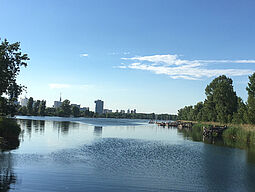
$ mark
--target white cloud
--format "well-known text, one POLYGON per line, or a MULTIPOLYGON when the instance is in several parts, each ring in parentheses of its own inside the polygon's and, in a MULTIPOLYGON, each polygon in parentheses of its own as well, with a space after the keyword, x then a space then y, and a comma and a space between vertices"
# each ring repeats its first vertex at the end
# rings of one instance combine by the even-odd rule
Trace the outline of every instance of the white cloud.
POLYGON ((127 63, 126 65, 121 64, 118 68, 126 69, 126 68, 139 70, 150 71, 156 74, 164 74, 169 76, 174 79, 182 79, 195 80, 200 79, 204 77, 212 77, 222 75, 224 74, 228 76, 238 76, 249 75, 254 72, 254 70, 248 69, 230 69, 232 68, 224 69, 213 69, 212 64, 222 63, 249 64, 254 64, 255 60, 188 60, 180 59, 178 55, 171 55, 170 54, 166 55, 141 56, 127 58, 121 58, 127 61, 131 61, 131 63, 127 63), (212 68, 205 68, 209 66, 210 64, 212 68), (139 61, 137 62, 132 62, 133 61, 139 61))
POLYGON ((87 57, 89 55, 86 53, 84 53, 79 55, 82 57, 87 57))

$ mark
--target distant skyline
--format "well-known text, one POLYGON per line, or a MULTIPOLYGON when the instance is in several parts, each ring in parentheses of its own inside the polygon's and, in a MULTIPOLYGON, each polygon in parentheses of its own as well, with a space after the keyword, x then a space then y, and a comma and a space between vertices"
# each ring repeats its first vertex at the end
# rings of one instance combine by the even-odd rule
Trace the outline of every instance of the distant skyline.
POLYGON ((115 1, 53 0, 36 1, 30 0, 0 0, 1 11, 0 15, 1 19, 0 35, 2 39, 6 38, 11 42, 21 41, 22 52, 27 53, 30 58, 28 68, 22 69, 17 81, 27 87, 27 93, 22 95, 36 99, 47 99, 47 106, 52 106, 54 101, 59 99, 60 91, 63 99, 68 99, 74 103, 94 109, 94 101, 98 99, 103 100, 106 109, 131 109, 136 108, 138 112, 177 113, 177 110, 187 105, 193 105, 205 99, 204 88, 216 77, 224 74, 233 79, 234 88, 238 95, 246 101, 247 97, 246 87, 248 82, 248 76, 255 72, 255 35, 254 13, 255 1, 251 0, 218 0, 214 1, 196 0, 143 0, 115 1))

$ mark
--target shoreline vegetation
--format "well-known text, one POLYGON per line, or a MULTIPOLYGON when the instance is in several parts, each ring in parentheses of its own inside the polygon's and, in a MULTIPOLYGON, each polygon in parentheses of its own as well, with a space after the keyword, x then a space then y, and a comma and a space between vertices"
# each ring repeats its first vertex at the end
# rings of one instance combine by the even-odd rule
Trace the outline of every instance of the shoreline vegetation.
POLYGON ((20 50, 20 42, 13 43, 9 43, 5 38, 0 44, 0 104, 0 150, 5 150, 16 149, 19 145, 19 135, 21 131, 21 127, 17 124, 16 120, 8 118, 10 116, 14 116, 16 111, 16 107, 15 103, 16 103, 19 95, 25 90, 25 86, 18 84, 16 80, 20 72, 20 67, 26 67, 27 65, 26 61, 30 60, 26 54, 22 54, 20 50))
POLYGON ((19 140, 19 136, 21 132, 21 129, 15 119, 6 118, 4 117, 0 117, 0 149, 4 151, 5 150, 16 149, 19 145, 20 141, 19 140))
MULTIPOLYGON (((198 132, 203 131, 203 127, 216 126, 222 126, 226 125, 228 128, 223 131, 221 138, 222 142, 228 146, 242 148, 255 148, 255 72, 249 77, 249 81, 246 89, 248 93, 248 98, 246 103, 239 97, 237 95, 233 87, 233 83, 232 79, 227 77, 224 75, 218 77, 213 80, 205 89, 206 98, 203 102, 199 102, 195 105, 186 106, 178 111, 178 120, 194 122, 192 129, 198 130, 198 132)), ((202 138, 203 132, 200 134, 202 138)))

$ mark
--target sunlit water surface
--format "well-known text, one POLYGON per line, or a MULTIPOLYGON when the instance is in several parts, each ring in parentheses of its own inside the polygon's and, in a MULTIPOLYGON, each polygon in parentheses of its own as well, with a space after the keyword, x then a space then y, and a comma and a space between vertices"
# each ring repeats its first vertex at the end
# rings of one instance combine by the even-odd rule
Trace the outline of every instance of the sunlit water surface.
POLYGON ((244 150, 206 144, 185 139, 183 135, 173 128, 164 128, 149 124, 142 120, 132 120, 69 118, 31 117, 17 117, 23 131, 18 149, 7 152, 0 153, 0 188, 4 191, 22 191, 26 192, 33 191, 155 191, 255 191, 255 162, 249 160, 255 157, 244 150))

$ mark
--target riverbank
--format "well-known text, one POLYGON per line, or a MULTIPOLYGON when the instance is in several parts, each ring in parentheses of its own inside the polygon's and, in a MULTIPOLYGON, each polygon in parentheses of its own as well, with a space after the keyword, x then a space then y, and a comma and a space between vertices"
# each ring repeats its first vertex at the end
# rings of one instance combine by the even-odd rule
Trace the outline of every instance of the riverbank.
MULTIPOLYGON (((246 124, 225 124, 228 128, 224 131, 221 137, 223 143, 228 146, 232 147, 243 148, 255 148, 255 127, 254 125, 246 124)), ((192 125, 193 132, 196 132, 196 134, 192 134, 193 136, 196 135, 195 139, 197 140, 201 138, 201 136, 198 136, 203 134, 203 127, 216 126, 224 126, 223 124, 216 122, 199 122, 193 121, 193 127, 192 125)), ((185 122, 187 121, 182 121, 185 122)))
POLYGON ((18 147, 19 145, 19 135, 21 131, 21 129, 19 125, 17 124, 16 120, 8 118, 2 117, 0 117, 0 149, 3 150, 10 149, 14 149, 18 147))

